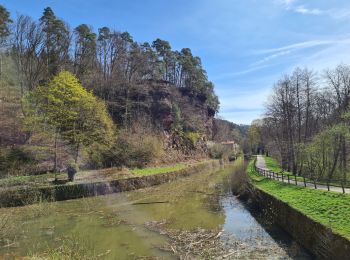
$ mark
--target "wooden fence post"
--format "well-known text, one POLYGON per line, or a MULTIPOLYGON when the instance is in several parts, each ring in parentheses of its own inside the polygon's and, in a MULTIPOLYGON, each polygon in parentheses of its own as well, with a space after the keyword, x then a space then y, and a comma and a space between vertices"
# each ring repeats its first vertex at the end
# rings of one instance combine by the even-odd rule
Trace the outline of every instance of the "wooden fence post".
POLYGON ((297 185, 297 177, 298 176, 294 175, 295 179, 295 185, 297 185))
POLYGON ((276 173, 272 172, 272 179, 275 179, 275 174, 276 173))
POLYGON ((284 179, 283 172, 281 173, 282 175, 282 182, 284 182, 284 179))
POLYGON ((315 189, 317 189, 316 180, 314 178, 314 185, 315 189))
POLYGON ((291 176, 287 175, 288 180, 288 184, 290 184, 290 177, 291 176))
POLYGON ((306 187, 306 181, 304 176, 303 175, 304 187, 306 187))
POLYGON ((330 191, 329 182, 328 180, 327 183, 327 190, 330 191))
POLYGON ((341 181, 341 183, 343 194, 345 194, 345 190, 343 181, 341 181))

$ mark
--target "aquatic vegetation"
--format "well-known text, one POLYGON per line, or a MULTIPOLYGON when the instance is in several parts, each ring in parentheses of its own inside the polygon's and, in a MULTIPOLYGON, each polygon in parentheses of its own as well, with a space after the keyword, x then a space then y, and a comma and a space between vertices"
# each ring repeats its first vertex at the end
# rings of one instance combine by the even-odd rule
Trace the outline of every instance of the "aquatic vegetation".
POLYGON ((69 237, 65 237, 61 238, 59 242, 57 247, 53 248, 49 247, 43 252, 38 254, 29 255, 28 259, 33 260, 67 260, 71 259, 80 260, 92 260, 99 259, 103 256, 107 255, 109 252, 107 251, 101 254, 96 254, 93 245, 87 243, 87 242, 80 239, 74 236, 69 237))
POLYGON ((19 236, 16 241, 16 246, 8 249, 0 248, 0 258, 10 252, 15 254, 17 258, 29 256, 33 259, 94 259, 98 257, 102 259, 171 259, 175 257, 205 259, 236 258, 251 259, 262 258, 269 255, 288 258, 287 249, 285 245, 275 242, 249 212, 232 194, 230 184, 232 178, 231 174, 240 170, 243 164, 240 159, 219 171, 205 171, 165 184, 130 192, 51 203, 52 207, 47 214, 38 215, 32 219, 31 206, 8 209, 0 209, 4 212, 12 212, 19 217, 11 220, 15 226, 15 231, 19 236))

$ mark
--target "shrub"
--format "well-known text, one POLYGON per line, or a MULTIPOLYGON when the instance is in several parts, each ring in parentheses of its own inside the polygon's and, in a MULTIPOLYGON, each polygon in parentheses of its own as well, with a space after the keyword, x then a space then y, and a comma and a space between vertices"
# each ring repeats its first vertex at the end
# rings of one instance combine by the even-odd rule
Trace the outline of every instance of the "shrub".
POLYGON ((12 147, 14 148, 0 150, 0 177, 6 175, 17 175, 26 174, 28 173, 28 169, 31 169, 31 167, 35 162, 35 161, 31 154, 25 150, 21 147, 12 147))
POLYGON ((199 140, 201 135, 199 134, 201 133, 193 132, 188 132, 187 134, 186 132, 186 136, 192 143, 194 147, 198 141, 199 140))
POLYGON ((157 160, 164 153, 163 144, 159 137, 148 135, 143 136, 141 135, 132 135, 124 133, 120 135, 117 141, 113 147, 103 154, 103 161, 104 166, 125 166, 133 168, 139 168, 143 167, 153 161, 157 160))
POLYGON ((215 144, 209 148, 209 156, 214 159, 220 159, 222 158, 224 153, 224 149, 223 145, 217 144, 215 144))
POLYGON ((235 156, 234 151, 228 146, 227 146, 220 144, 214 144, 210 147, 209 148, 209 156, 214 159, 229 159, 235 156))

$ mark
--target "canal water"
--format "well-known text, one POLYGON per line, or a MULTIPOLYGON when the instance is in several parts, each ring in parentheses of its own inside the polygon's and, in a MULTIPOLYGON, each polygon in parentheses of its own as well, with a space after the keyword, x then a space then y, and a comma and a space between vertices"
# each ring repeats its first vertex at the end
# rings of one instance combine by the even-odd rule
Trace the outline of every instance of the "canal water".
POLYGON ((2 231, 2 244, 0 250, 0 259, 16 259, 22 257, 51 257, 71 259, 77 258, 84 259, 310 259, 309 255, 285 233, 271 222, 266 214, 251 211, 233 194, 231 184, 238 172, 244 171, 245 167, 243 160, 239 160, 221 170, 198 173, 166 184, 130 192, 52 203, 43 203, 18 208, 0 209, 0 218, 7 228, 2 231))

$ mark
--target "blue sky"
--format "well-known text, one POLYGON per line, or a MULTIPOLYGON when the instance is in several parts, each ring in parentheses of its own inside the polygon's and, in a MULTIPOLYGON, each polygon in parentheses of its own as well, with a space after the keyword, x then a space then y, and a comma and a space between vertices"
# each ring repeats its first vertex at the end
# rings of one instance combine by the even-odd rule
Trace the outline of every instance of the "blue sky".
POLYGON ((136 41, 143 42, 161 38, 169 41, 174 49, 189 47, 195 55, 200 56, 209 78, 214 83, 221 102, 220 116, 233 122, 248 124, 263 113, 263 107, 274 83, 280 76, 293 70, 296 66, 307 67, 321 72, 326 68, 335 66, 340 63, 350 63, 350 0, 344 0, 263 0, 175 0, 171 1, 161 0, 58 0, 54 1, 44 0, 14 0, 0 1, 8 9, 14 18, 19 14, 26 14, 38 19, 41 15, 43 8, 47 6, 52 7, 57 16, 68 22, 72 28, 82 23, 92 25, 95 30, 105 25, 120 31, 129 31, 136 41))

